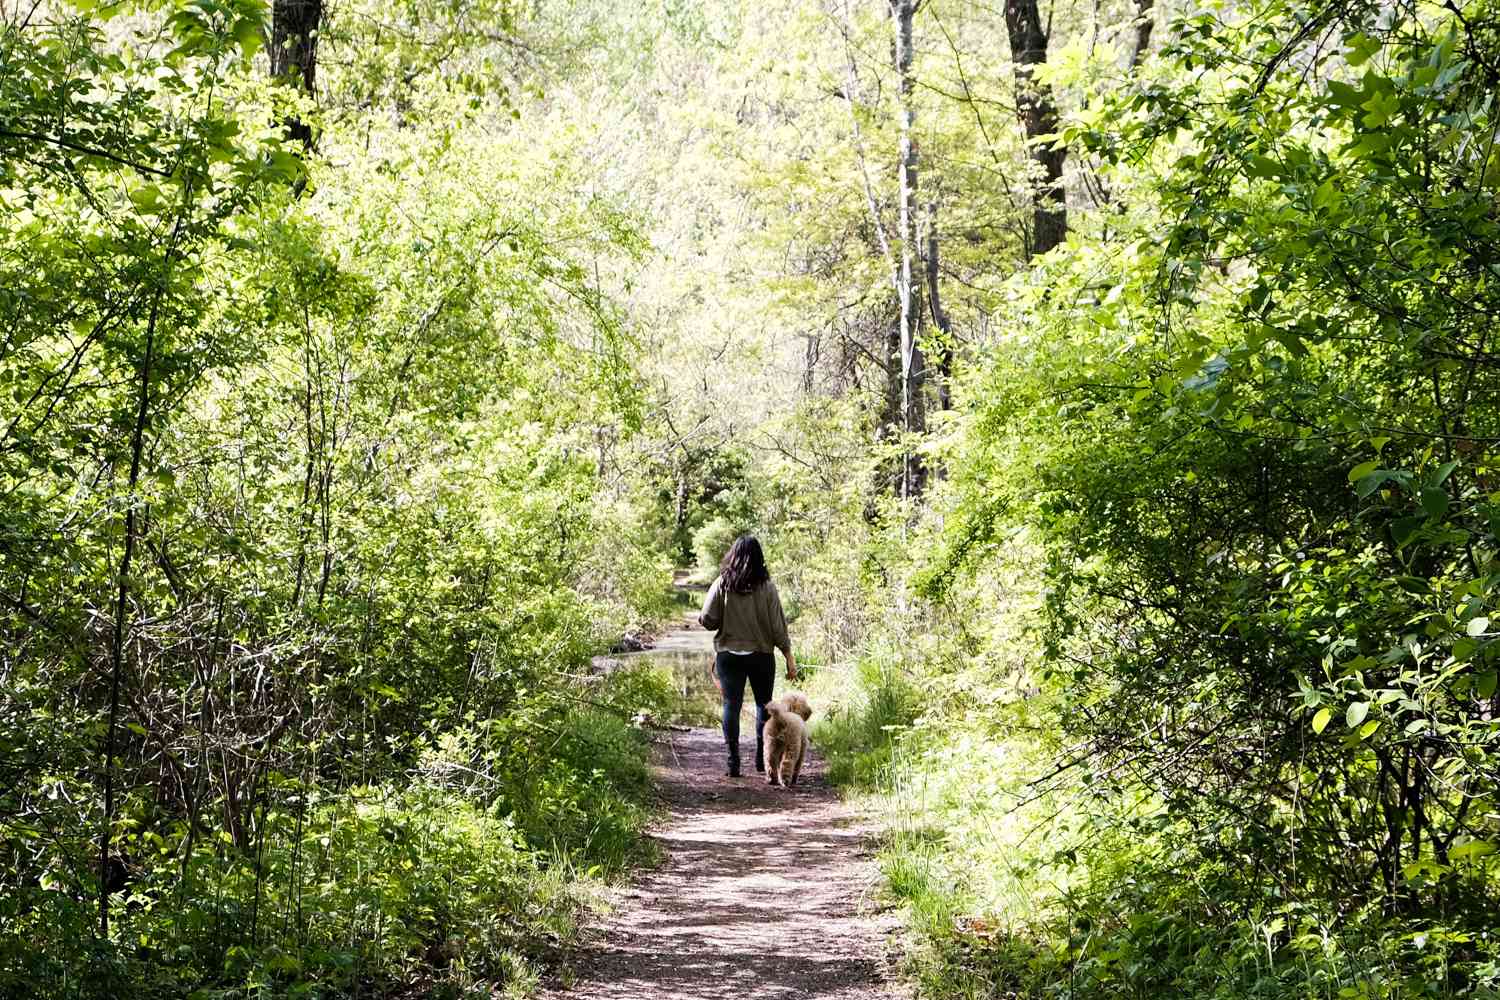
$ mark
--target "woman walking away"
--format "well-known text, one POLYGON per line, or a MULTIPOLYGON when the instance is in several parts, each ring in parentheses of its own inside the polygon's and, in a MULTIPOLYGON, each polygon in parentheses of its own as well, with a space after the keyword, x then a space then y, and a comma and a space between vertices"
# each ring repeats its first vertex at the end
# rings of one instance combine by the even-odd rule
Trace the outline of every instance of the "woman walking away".
POLYGON ((786 678, 795 681, 797 672, 779 594, 767 571, 761 546, 755 537, 747 535, 737 538, 722 561, 721 572, 708 591, 699 620, 704 629, 716 630, 714 671, 722 694, 722 728, 728 755, 727 775, 740 777, 739 731, 745 684, 748 679, 756 705, 756 770, 763 770, 763 731, 766 719, 765 705, 773 698, 775 667, 774 649, 780 649, 786 661, 786 678))

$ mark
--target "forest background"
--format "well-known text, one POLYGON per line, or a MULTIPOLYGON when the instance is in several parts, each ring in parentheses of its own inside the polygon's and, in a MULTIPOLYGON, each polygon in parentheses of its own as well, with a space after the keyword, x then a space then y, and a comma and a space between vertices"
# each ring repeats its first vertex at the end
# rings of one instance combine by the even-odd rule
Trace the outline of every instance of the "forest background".
POLYGON ((1500 989, 1497 653, 1497 364, 1500 23, 1492 3, 845 0, 593 2, 232 0, 0 1, 0 631, 0 993, 16 997, 524 995, 572 932, 595 886, 643 860, 648 781, 636 711, 672 712, 672 684, 649 670, 584 681, 590 653, 671 613, 670 567, 710 568, 738 531, 759 532, 790 608, 834 776, 883 820, 885 889, 904 905, 908 967, 928 996, 1495 996, 1500 989))

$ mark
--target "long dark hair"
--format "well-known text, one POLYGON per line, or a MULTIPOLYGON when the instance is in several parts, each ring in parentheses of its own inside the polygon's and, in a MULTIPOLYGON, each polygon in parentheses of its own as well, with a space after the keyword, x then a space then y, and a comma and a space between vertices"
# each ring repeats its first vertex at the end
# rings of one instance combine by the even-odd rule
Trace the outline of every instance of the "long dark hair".
POLYGON ((720 563, 724 589, 739 594, 748 594, 770 580, 760 543, 754 536, 744 535, 737 538, 720 563))

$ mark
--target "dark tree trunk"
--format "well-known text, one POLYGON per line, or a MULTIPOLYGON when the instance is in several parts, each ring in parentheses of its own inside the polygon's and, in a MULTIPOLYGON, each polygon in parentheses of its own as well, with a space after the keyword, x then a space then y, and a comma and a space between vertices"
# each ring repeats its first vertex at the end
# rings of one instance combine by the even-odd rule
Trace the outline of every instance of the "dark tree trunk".
POLYGON ((937 397, 939 410, 951 409, 951 387, 954 353, 951 338, 951 321, 942 306, 939 291, 939 239, 937 233, 937 207, 935 202, 928 202, 928 227, 927 250, 925 264, 929 313, 942 338, 938 362, 937 397))
MULTIPOLYGON (((323 11, 322 0, 274 0, 270 50, 271 76, 286 80, 310 95, 314 92, 316 73, 316 57, 317 37, 323 11)), ((312 145, 311 127, 293 115, 286 122, 288 135, 310 149, 312 145)))
POLYGON ((103 818, 99 841, 99 881, 98 922, 100 939, 107 939, 109 933, 111 892, 120 887, 111 870, 118 863, 112 856, 112 838, 115 815, 115 763, 122 683, 125 670, 125 644, 129 626, 131 575, 134 554, 141 526, 136 491, 139 481, 151 403, 151 385, 158 319, 170 269, 173 247, 168 247, 167 272, 153 297, 138 374, 139 381, 130 442, 130 462, 127 480, 127 502, 124 524, 123 550, 118 569, 114 621, 111 635, 109 699, 102 754, 103 818))
POLYGON ((1154 0, 1137 0, 1138 15, 1135 26, 1136 36, 1130 59, 1130 65, 1132 69, 1138 66, 1148 50, 1154 26, 1152 11, 1154 4, 1154 0))
POLYGON ((1040 167, 1040 176, 1033 181, 1034 220, 1030 251, 1032 255, 1045 253, 1063 241, 1067 231, 1066 203, 1063 176, 1066 148, 1055 142, 1038 143, 1037 137, 1056 133, 1059 121, 1049 88, 1035 80, 1035 67, 1046 62, 1048 35, 1041 22, 1036 0, 1006 0, 1005 17, 1012 53, 1017 91, 1018 114, 1029 145, 1031 159, 1040 167))

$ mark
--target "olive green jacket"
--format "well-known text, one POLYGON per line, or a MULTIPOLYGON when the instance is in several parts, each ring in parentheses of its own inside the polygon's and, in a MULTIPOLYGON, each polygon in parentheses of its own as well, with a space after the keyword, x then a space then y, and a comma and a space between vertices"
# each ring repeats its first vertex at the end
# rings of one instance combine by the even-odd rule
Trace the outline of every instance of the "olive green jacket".
POLYGON ((769 653, 778 648, 790 659, 791 653, 790 639, 779 594, 773 582, 769 581, 747 595, 726 591, 721 576, 714 581, 707 593, 699 621, 703 628, 716 631, 714 642, 716 651, 753 652, 769 653))

